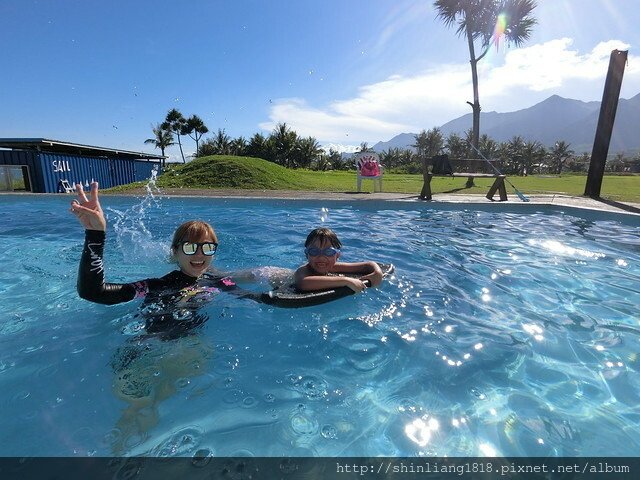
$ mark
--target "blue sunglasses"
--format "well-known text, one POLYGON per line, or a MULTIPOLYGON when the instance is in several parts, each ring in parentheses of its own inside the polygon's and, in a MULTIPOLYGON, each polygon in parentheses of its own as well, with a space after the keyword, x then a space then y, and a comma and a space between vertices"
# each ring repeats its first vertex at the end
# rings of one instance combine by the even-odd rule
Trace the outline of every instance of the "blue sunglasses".
POLYGON ((337 255, 341 251, 332 247, 322 249, 315 247, 308 247, 305 249, 305 253, 310 256, 315 257, 322 255, 328 257, 332 257, 337 255))

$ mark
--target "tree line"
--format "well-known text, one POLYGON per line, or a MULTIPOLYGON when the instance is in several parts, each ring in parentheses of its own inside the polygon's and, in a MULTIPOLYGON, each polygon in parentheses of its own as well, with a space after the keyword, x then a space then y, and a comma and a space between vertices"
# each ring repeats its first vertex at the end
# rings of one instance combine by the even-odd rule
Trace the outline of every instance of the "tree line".
MULTIPOLYGON (((247 139, 241 136, 233 139, 221 128, 211 137, 202 140, 203 135, 210 131, 197 115, 186 118, 175 108, 168 112, 164 121, 152 127, 154 138, 147 139, 145 143, 153 144, 161 150, 163 157, 167 147, 177 144, 180 148, 182 161, 186 162, 181 137, 189 136, 196 144, 196 157, 215 155, 247 156, 261 158, 288 168, 303 168, 323 171, 330 170, 351 170, 355 168, 354 160, 334 149, 325 152, 314 137, 304 137, 299 135, 285 123, 278 124, 268 136, 258 133, 247 139)), ((590 157, 588 153, 576 154, 569 143, 560 139, 549 149, 537 141, 529 141, 520 136, 515 136, 509 141, 499 142, 484 134, 478 140, 478 150, 482 156, 493 161, 504 174, 524 176, 535 173, 560 174, 564 172, 587 172, 590 157)), ((413 174, 422 172, 424 161, 436 155, 446 154, 453 159, 477 158, 472 142, 472 129, 468 130, 464 136, 454 133, 445 136, 438 127, 423 131, 414 136, 413 148, 392 148, 379 152, 381 162, 387 171, 413 174)), ((607 163, 607 170, 617 172, 640 170, 640 153, 631 159, 619 153, 607 163)), ((359 146, 359 151, 372 151, 365 141, 359 146)))
POLYGON ((196 145, 196 157, 215 155, 251 156, 268 160, 288 168, 338 169, 343 167, 337 159, 342 157, 338 151, 331 151, 327 156, 315 137, 306 137, 300 136, 285 123, 279 123, 270 135, 266 136, 260 133, 255 133, 249 140, 243 137, 233 138, 228 135, 224 129, 220 129, 212 136, 203 140, 202 136, 210 131, 202 120, 196 115, 186 118, 176 109, 171 109, 167 114, 165 120, 152 127, 154 137, 145 140, 145 144, 152 144, 159 149, 164 157, 166 148, 175 144, 179 145, 182 162, 186 162, 181 137, 188 136, 193 139, 196 145))

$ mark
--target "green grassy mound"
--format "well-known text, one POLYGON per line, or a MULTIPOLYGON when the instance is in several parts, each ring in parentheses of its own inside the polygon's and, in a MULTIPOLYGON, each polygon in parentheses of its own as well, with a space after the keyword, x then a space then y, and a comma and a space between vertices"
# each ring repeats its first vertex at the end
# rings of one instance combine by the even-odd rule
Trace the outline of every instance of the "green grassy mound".
POLYGON ((313 183, 297 174, 297 172, 259 158, 216 155, 198 158, 186 164, 176 166, 159 176, 157 184, 160 188, 232 188, 255 189, 309 189, 313 188, 313 183))

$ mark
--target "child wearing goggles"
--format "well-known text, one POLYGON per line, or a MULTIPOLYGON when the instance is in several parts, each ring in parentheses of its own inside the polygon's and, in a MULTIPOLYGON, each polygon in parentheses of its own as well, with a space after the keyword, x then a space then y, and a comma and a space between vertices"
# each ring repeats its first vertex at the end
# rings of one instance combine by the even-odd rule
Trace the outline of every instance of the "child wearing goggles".
POLYGON ((328 228, 317 228, 310 232, 305 242, 305 252, 308 262, 297 269, 294 275, 296 289, 303 291, 309 291, 324 290, 346 286, 356 292, 360 292, 369 286, 377 286, 382 282, 383 274, 378 264, 372 261, 350 263, 338 262, 342 245, 336 234, 328 228), (362 275, 357 278, 347 277, 340 274, 362 275))

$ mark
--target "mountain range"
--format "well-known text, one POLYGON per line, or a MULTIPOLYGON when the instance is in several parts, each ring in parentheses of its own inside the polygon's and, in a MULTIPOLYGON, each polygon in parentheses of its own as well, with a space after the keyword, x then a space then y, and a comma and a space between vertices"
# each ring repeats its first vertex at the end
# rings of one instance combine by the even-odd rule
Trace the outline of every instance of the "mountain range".
MULTIPOLYGON (((520 136, 526 141, 537 141, 547 147, 553 147, 557 141, 564 140, 576 154, 586 152, 591 153, 600 111, 601 102, 594 101, 585 102, 554 95, 531 107, 513 112, 500 113, 496 112, 481 113, 480 132, 499 142, 509 141, 515 136, 520 136)), ((630 154, 640 151, 640 93, 632 98, 619 100, 609 151, 610 155, 621 151, 630 154)), ((415 133, 402 133, 385 142, 379 142, 372 147, 377 153, 390 148, 412 149, 415 142, 415 133)), ((454 133, 463 136, 472 126, 472 114, 468 113, 439 127, 444 137, 454 133)))

